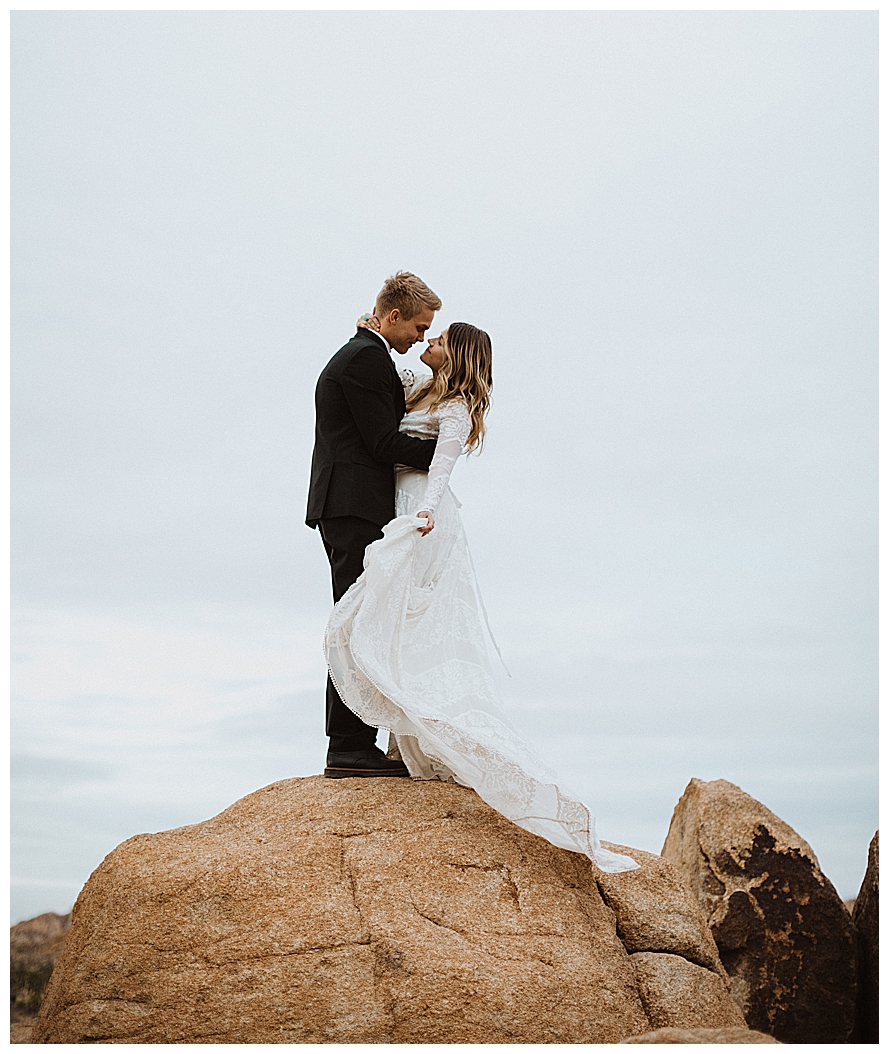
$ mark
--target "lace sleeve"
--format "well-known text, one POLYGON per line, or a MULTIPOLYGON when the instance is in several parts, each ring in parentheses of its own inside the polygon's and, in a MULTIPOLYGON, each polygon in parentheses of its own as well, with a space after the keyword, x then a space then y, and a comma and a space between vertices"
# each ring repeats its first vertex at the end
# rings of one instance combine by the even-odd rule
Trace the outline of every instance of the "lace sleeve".
POLYGON ((462 451, 471 430, 471 422, 468 408, 462 400, 451 400, 441 405, 438 409, 439 432, 435 450, 428 473, 427 489, 418 511, 434 512, 438 502, 446 489, 453 468, 462 451))

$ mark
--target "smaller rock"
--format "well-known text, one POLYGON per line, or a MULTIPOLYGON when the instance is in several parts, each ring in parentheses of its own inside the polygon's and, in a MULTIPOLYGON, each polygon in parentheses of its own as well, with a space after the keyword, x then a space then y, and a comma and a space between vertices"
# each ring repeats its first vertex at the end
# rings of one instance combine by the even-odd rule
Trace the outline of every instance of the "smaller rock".
POLYGON ((610 843, 604 843, 611 851, 629 856, 644 866, 637 870, 613 874, 597 873, 597 884, 604 900, 615 913, 618 935, 628 952, 660 951, 675 954, 721 975, 728 982, 715 941, 694 894, 675 866, 663 857, 633 848, 610 843))
POLYGON ((686 1026, 705 1028, 737 1027, 746 1030, 744 1016, 733 1000, 723 976, 697 965, 678 955, 641 951, 630 956, 636 974, 638 990, 650 1024, 656 1028, 686 1026))
POLYGON ((864 1043, 879 1043, 879 977, 878 886, 878 831, 872 839, 869 849, 867 870, 853 912, 853 922, 856 932, 859 973, 858 1003, 856 1009, 856 1041, 864 1043))
POLYGON ((781 1042, 766 1034, 744 1028, 723 1028, 713 1029, 703 1028, 695 1029, 661 1028, 654 1031, 622 1040, 621 1043, 710 1044, 751 1044, 767 1043, 780 1045, 781 1042))

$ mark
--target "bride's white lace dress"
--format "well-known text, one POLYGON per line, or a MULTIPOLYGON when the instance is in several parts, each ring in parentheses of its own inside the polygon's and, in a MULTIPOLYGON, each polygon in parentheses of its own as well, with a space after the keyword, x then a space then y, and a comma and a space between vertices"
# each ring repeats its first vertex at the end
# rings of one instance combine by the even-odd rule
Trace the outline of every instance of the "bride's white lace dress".
POLYGON ((637 868, 635 861, 601 848, 589 810, 540 759, 507 717, 498 700, 485 643, 473 570, 459 512, 460 504, 448 487, 449 477, 469 435, 470 419, 465 403, 454 400, 433 410, 406 414, 400 430, 420 438, 438 437, 429 473, 397 466, 396 517, 383 529, 384 537, 367 548, 364 572, 333 609, 324 641, 330 673, 342 699, 366 724, 390 730, 408 770, 414 778, 451 780, 474 789, 481 798, 513 822, 563 848, 586 854, 602 871, 615 872, 637 868), (426 537, 419 533, 416 511, 434 511, 435 527, 426 537))

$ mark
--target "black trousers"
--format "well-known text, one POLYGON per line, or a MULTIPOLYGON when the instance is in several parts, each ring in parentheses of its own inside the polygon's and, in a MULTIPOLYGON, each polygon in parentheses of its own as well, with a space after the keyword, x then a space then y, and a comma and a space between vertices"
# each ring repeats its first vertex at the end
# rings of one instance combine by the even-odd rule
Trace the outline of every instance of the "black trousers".
MULTIPOLYGON (((349 516, 323 519, 319 522, 319 529, 331 567, 334 603, 338 601, 362 573, 365 550, 370 543, 383 537, 381 527, 363 518, 349 516)), ((328 674, 326 697, 326 733, 330 738, 330 749, 336 751, 352 751, 366 749, 375 745, 377 729, 364 723, 343 703, 328 674)))

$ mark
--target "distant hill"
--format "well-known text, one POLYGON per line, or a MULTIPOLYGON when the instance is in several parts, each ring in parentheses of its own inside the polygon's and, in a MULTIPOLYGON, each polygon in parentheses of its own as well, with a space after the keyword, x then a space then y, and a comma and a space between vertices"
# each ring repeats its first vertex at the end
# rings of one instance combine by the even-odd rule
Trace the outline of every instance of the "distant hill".
POLYGON ((29 1043, 34 1018, 39 1008, 45 988, 54 967, 64 947, 71 924, 71 914, 61 915, 50 912, 19 923, 10 928, 10 962, 11 1043, 29 1043))

